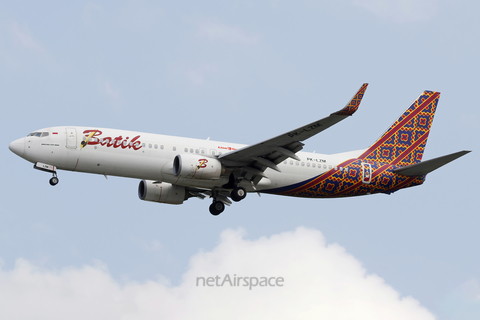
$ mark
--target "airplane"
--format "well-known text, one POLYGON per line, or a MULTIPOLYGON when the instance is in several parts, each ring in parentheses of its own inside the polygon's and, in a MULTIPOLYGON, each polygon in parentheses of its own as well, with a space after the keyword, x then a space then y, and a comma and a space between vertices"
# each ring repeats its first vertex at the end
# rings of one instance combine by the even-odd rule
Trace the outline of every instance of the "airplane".
POLYGON ((297 197, 324 198, 348 197, 379 193, 390 194, 401 189, 423 184, 427 174, 471 151, 461 151, 422 162, 423 154, 438 102, 440 92, 424 91, 390 127, 367 149, 334 154, 325 154, 302 152, 304 141, 352 115, 358 110, 368 84, 364 83, 345 107, 327 117, 256 144, 251 145, 214 141, 93 127, 64 126, 40 129, 10 143, 9 148, 15 154, 34 164, 34 168, 51 173, 50 185, 54 186, 58 183, 57 170, 64 170, 130 178, 141 179, 138 189, 138 195, 141 200, 171 204, 180 204, 192 197, 213 199, 208 211, 215 216, 223 212, 226 205, 243 200, 248 193, 263 193, 297 197))

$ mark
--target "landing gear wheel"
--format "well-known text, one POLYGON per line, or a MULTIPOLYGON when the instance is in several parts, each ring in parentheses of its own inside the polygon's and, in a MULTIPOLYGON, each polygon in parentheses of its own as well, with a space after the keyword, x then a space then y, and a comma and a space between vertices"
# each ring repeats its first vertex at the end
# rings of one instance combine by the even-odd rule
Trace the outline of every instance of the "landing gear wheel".
POLYGON ((230 196, 231 196, 231 199, 236 202, 243 200, 246 196, 247 194, 245 189, 241 187, 237 187, 233 189, 230 196))
POLYGON ((212 215, 216 216, 223 212, 225 208, 225 204, 223 202, 219 201, 215 201, 210 205, 209 210, 212 215))
POLYGON ((58 184, 59 180, 58 178, 54 176, 55 177, 52 177, 49 181, 49 182, 51 186, 54 186, 58 184))

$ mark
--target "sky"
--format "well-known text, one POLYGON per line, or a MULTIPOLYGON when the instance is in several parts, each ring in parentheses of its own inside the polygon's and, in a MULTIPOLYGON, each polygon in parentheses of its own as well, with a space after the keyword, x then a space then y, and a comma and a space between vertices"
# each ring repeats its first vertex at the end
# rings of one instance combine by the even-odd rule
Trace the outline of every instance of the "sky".
POLYGON ((467 0, 211 1, 146 1, 14 1, 0 3, 0 129, 1 190, 0 223, 0 318, 5 319, 234 319, 275 317, 281 319, 477 319, 480 312, 480 217, 476 202, 478 195, 480 114, 477 101, 480 41, 479 3, 467 0), (48 183, 49 175, 7 150, 10 142, 38 129, 53 126, 93 126, 250 144, 259 142, 324 117, 342 108, 364 82, 370 83, 357 114, 306 141, 304 151, 330 154, 365 148, 375 141, 424 89, 442 92, 425 152, 424 160, 463 150, 474 151, 428 175, 425 184, 391 194, 341 199, 305 199, 251 194, 216 217, 208 213, 209 200, 191 199, 179 206, 146 202, 137 199, 138 180, 59 171, 60 184, 52 188, 48 183), (282 286, 201 286, 198 278, 228 277, 283 279, 282 286))

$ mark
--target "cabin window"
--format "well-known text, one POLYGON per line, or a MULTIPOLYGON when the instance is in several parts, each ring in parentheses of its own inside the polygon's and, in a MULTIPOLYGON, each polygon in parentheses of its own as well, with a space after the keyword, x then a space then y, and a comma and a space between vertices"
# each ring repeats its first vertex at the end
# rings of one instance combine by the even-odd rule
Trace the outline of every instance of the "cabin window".
POLYGON ((188 148, 186 148, 185 147, 184 152, 188 153, 188 148))
POLYGON ((305 166, 305 163, 303 162, 301 162, 301 166, 305 166))
POLYGON ((149 148, 152 148, 152 144, 149 144, 149 148))
POLYGON ((297 167, 299 165, 299 161, 296 161, 295 165, 296 163, 297 167))
POLYGON ((174 151, 176 151, 176 146, 173 146, 172 149, 174 151))
POLYGON ((216 154, 215 150, 212 150, 211 153, 214 157, 216 154))
POLYGON ((330 169, 332 169, 332 166, 330 165, 327 167, 330 169))
POLYGON ((287 160, 286 160, 282 163, 287 164, 287 160))
POLYGON ((190 153, 193 153, 194 152, 193 148, 190 148, 190 153))
POLYGON ((200 149, 200 152, 202 155, 206 153, 205 149, 200 149))
POLYGON ((307 163, 307 167, 310 167, 310 163, 307 163))
POLYGON ((142 147, 145 148, 146 144, 144 143, 142 143, 142 147))
POLYGON ((163 150, 164 149, 164 145, 160 145, 160 149, 163 150))
POLYGON ((293 165, 293 160, 290 160, 290 165, 293 165))
POLYGON ((199 154, 199 149, 195 149, 195 153, 198 154, 199 154))
POLYGON ((315 162, 314 164, 313 162, 312 167, 315 168, 316 166, 315 162))
POLYGON ((155 143, 154 148, 157 149, 158 147, 157 143, 156 145, 155 143))

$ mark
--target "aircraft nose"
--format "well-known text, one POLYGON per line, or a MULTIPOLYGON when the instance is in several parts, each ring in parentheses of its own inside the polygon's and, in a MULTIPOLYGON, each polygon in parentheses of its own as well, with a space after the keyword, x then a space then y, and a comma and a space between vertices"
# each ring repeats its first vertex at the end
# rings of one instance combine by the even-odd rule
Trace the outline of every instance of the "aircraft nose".
POLYGON ((25 138, 20 138, 10 143, 9 148, 12 152, 21 157, 23 157, 25 150, 25 138))

